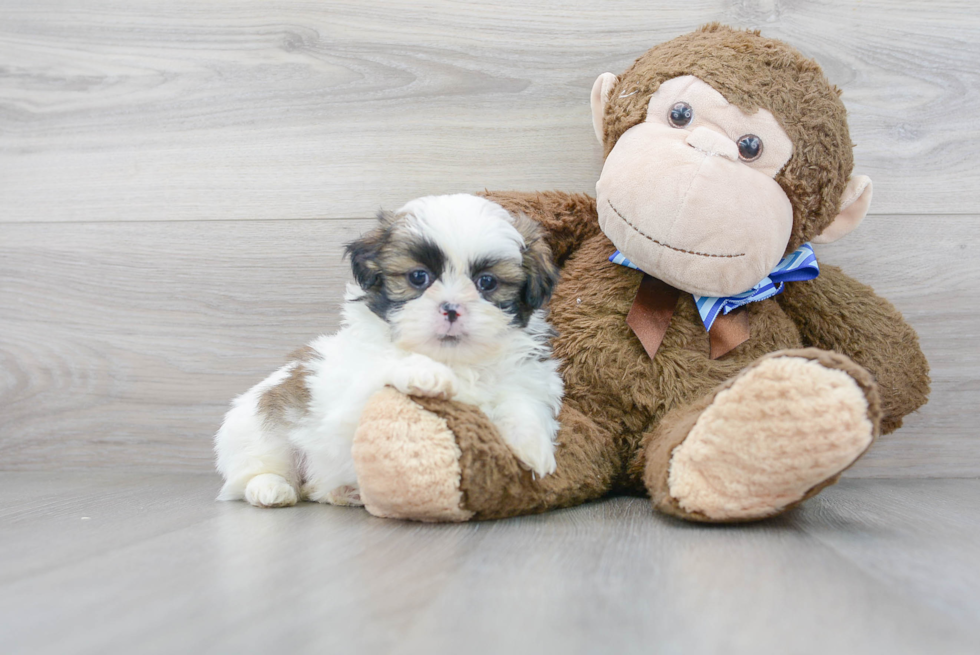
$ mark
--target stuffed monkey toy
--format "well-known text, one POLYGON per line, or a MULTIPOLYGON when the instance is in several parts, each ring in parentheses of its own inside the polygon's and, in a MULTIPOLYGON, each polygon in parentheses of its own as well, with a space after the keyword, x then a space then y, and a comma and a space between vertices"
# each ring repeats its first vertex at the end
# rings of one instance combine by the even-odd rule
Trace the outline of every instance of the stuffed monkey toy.
POLYGON ((898 429, 904 416, 926 403, 929 387, 928 366, 913 330, 891 304, 837 268, 816 263, 810 243, 829 243, 851 232, 867 213, 873 190, 869 178, 852 174, 852 150, 843 103, 817 64, 783 42, 714 24, 651 48, 622 75, 602 74, 592 90, 593 126, 606 154, 595 197, 557 192, 485 194, 511 212, 540 222, 562 275, 550 303, 555 355, 561 359, 566 391, 553 474, 538 479, 522 467, 485 416, 472 406, 432 398, 410 398, 388 388, 369 402, 354 442, 355 465, 365 506, 374 515, 426 521, 462 521, 508 517, 575 505, 610 494, 648 495, 658 511, 697 522, 755 521, 784 512, 829 486, 870 447, 878 435, 898 429))

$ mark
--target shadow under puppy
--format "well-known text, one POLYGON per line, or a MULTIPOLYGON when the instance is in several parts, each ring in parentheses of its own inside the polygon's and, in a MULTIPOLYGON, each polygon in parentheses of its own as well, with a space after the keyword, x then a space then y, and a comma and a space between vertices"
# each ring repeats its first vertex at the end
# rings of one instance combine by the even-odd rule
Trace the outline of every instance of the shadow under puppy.
POLYGON ((350 448, 363 410, 370 397, 387 385, 409 395, 450 398, 479 407, 498 428, 515 455, 537 475, 544 476, 555 471, 554 442, 563 389, 557 361, 551 357, 551 329, 542 310, 559 276, 538 225, 525 217, 514 218, 499 205, 474 195, 427 196, 410 202, 395 213, 380 212, 376 228, 346 248, 357 284, 348 284, 342 311, 342 328, 337 334, 321 336, 293 355, 291 361, 235 400, 215 438, 218 471, 226 478, 218 500, 242 499, 261 507, 289 506, 301 499, 343 505, 361 505, 350 448))

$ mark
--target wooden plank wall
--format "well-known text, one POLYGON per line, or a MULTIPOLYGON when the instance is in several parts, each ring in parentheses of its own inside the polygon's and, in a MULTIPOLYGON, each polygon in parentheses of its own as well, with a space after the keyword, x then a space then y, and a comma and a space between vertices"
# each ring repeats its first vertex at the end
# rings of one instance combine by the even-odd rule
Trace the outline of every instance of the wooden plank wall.
POLYGON ((347 274, 339 246, 366 228, 374 211, 428 193, 498 189, 593 191, 602 158, 591 131, 588 98, 593 78, 605 71, 620 72, 648 47, 715 19, 787 40, 821 63, 849 106, 857 169, 875 179, 873 213, 854 236, 820 250, 822 260, 838 264, 894 301, 919 331, 935 377, 932 402, 848 473, 853 476, 980 476, 980 289, 980 174, 974 161, 980 142, 980 9, 973 0, 894 2, 889 0, 625 2, 324 2, 237 0, 130 1, 0 0, 0 470, 112 467, 208 471, 211 438, 228 400, 270 370, 295 346, 337 325, 336 306, 347 274))

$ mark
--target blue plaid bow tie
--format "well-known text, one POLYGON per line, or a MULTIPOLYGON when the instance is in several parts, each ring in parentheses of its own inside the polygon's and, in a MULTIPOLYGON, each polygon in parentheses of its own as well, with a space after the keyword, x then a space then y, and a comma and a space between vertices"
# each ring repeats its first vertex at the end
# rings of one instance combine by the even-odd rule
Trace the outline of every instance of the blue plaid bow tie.
MULTIPOLYGON (((785 282, 810 280, 819 276, 819 268, 812 246, 808 242, 782 259, 768 276, 751 289, 742 293, 726 297, 693 296, 706 331, 710 329, 720 312, 726 315, 738 307, 770 298, 783 292, 785 282)), ((637 270, 641 270, 626 258, 618 249, 609 259, 611 262, 637 270)))

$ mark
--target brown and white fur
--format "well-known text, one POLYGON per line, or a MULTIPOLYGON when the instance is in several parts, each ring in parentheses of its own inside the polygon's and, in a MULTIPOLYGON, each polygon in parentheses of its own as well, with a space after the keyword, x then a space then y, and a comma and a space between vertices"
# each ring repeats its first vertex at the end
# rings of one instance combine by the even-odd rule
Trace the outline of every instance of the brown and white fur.
POLYGON ((527 218, 515 218, 497 204, 470 194, 417 198, 395 213, 381 212, 377 228, 346 247, 357 285, 349 283, 343 307, 343 326, 337 334, 320 337, 293 355, 294 359, 235 400, 215 438, 217 468, 225 479, 219 500, 243 499, 259 507, 290 506, 300 499, 337 504, 361 504, 351 453, 352 441, 364 406, 370 397, 387 385, 409 395, 449 397, 479 407, 495 424, 515 455, 539 477, 555 471, 554 442, 563 387, 550 346, 551 331, 542 309, 557 279, 557 270, 537 225, 527 218))

